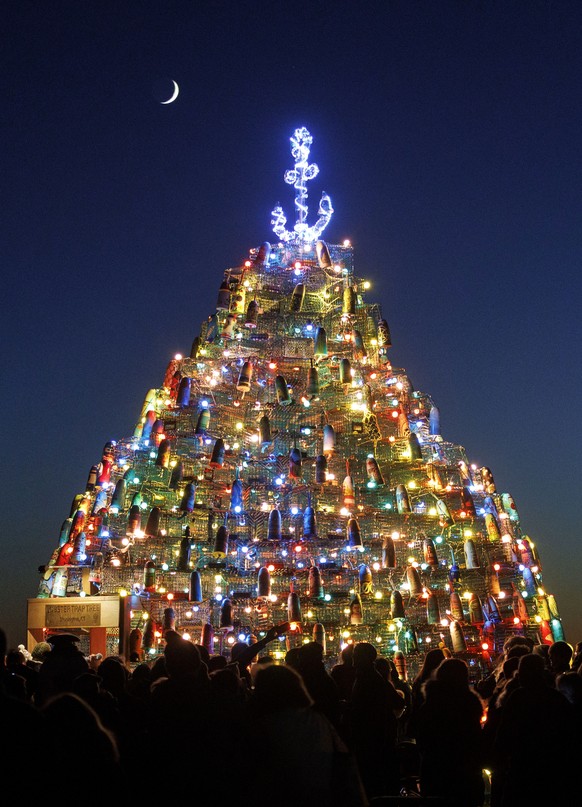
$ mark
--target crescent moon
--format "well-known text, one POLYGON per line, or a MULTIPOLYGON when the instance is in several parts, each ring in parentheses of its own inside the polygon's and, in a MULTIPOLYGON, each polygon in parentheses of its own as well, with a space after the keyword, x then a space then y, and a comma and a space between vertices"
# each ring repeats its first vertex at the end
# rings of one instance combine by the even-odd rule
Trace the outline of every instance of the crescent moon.
POLYGON ((179 87, 176 81, 172 80, 173 86, 174 86, 172 95, 171 96, 168 100, 160 102, 160 103, 165 105, 171 103, 176 100, 177 97, 179 93, 179 87))

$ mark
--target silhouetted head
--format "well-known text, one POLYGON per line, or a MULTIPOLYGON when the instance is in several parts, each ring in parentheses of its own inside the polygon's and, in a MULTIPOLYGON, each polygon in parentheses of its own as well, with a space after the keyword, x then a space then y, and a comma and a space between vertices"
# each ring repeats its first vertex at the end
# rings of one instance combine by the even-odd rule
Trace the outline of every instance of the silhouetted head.
POLYGON ((518 658, 532 652, 530 647, 528 645, 520 643, 513 643, 507 650, 505 654, 505 659, 518 658))
POLYGON ((549 646, 548 654, 550 669, 555 673, 562 673, 570 670, 570 665, 573 654, 573 649, 566 641, 558 641, 549 646))
POLYGON ((314 640, 303 645, 299 648, 300 664, 303 667, 308 667, 320 665, 323 661, 323 646, 314 640))
POLYGON ((354 647, 353 643, 344 645, 340 652, 341 663, 351 666, 353 665, 353 657, 354 647))
POLYGON ((201 665, 201 661, 200 654, 197 647, 190 642, 182 639, 180 643, 176 642, 167 645, 164 651, 166 670, 170 678, 175 677, 181 677, 193 674, 197 672, 201 665))
POLYGON ((47 642, 41 641, 36 644, 32 651, 32 658, 36 661, 40 661, 42 662, 51 651, 51 645, 47 642))
POLYGON ((568 700, 571 704, 582 704, 582 678, 577 672, 572 671, 559 674, 556 679, 556 687, 568 700))
POLYGON ((421 669, 419 673, 419 681, 426 681, 443 661, 446 657, 441 648, 433 648, 427 652, 421 669))
POLYGON ((536 686, 540 686, 544 684, 546 680, 546 667, 544 657, 536 652, 520 657, 518 669, 518 676, 520 685, 524 687, 536 686))
POLYGON ((460 688, 468 688, 469 684, 468 665, 461 659, 453 658, 443 660, 436 670, 435 675, 436 680, 449 685, 460 688))
POLYGON ((286 709, 295 709, 308 707, 312 705, 313 701, 304 684, 301 675, 294 669, 287 665, 269 664, 259 669, 255 677, 254 696, 253 702, 260 711, 267 713, 279 711, 286 709))
POLYGON ((375 646, 368 642, 358 642, 354 647, 353 662, 355 667, 365 667, 373 665, 377 657, 377 651, 375 646))

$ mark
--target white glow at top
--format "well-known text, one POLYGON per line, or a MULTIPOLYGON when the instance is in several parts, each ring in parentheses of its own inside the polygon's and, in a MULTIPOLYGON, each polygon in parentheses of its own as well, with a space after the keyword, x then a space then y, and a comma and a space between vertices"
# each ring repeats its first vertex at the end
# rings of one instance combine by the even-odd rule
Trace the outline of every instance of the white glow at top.
POLYGON ((319 172, 319 168, 316 163, 308 164, 310 147, 314 139, 306 128, 295 129, 294 135, 290 138, 292 155, 295 161, 295 167, 285 172, 284 179, 287 184, 293 185, 296 191, 295 204, 298 217, 293 231, 287 230, 285 226, 287 220, 279 204, 271 211, 273 231, 283 243, 291 241, 309 243, 317 240, 329 222, 333 213, 330 197, 326 193, 322 193, 318 211, 318 219, 312 227, 308 226, 306 220, 308 211, 306 182, 316 177, 319 172))

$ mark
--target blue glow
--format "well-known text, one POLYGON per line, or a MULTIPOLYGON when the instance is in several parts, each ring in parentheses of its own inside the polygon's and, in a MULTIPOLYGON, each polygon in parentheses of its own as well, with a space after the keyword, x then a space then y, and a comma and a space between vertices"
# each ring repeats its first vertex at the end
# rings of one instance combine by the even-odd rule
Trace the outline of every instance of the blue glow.
POLYGON ((327 558, 323 557, 322 556, 319 560, 320 565, 321 564, 325 564, 327 562, 327 558))
POLYGON ((243 642, 247 641, 246 640, 246 635, 242 633, 238 635, 238 641, 243 642))
POLYGON ((275 484, 278 485, 282 485, 283 483, 283 481, 281 477, 277 477, 275 480, 275 484))
POLYGON ((288 554, 287 550, 283 550, 281 553, 282 557, 287 557, 288 554))
POLYGON ((293 515, 297 515, 299 513, 299 509, 297 507, 293 507, 292 509, 291 507, 291 512, 293 515))
MULTIPOLYGON (((201 407, 204 408, 208 408, 209 404, 210 403, 206 400, 202 400, 201 403, 201 407)), ((224 368, 222 369, 226 371, 227 368, 224 368)))
POLYGON ((236 505, 238 506, 235 506, 234 510, 236 513, 240 513, 242 511, 242 507, 240 505, 236 505))
POLYGON ((324 597, 325 601, 328 601, 328 603, 331 599, 331 595, 329 594, 325 594, 324 597))

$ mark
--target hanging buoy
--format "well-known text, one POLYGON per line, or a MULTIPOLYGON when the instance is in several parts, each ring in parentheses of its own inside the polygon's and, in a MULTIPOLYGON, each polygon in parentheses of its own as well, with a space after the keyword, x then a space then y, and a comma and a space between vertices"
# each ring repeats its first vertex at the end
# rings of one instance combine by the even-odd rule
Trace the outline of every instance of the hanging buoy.
POLYGON ((311 499, 305 508, 303 515, 303 539, 315 539, 318 537, 315 512, 313 507, 311 505, 311 499))
POLYGON ((253 329, 256 328, 258 319, 259 310, 259 306, 256 300, 252 300, 248 305, 246 313, 245 322, 245 327, 253 329))
POLYGON ((483 485, 484 491, 489 494, 492 494, 496 492, 496 488, 493 476, 490 469, 487 467, 481 467, 481 478, 483 485))
POLYGON ((58 546, 61 547, 68 541, 71 530, 73 520, 70 516, 62 523, 59 537, 58 546))
POLYGON ((141 511, 139 505, 132 505, 129 511, 127 525, 127 534, 134 534, 140 530, 141 526, 141 511))
POLYGON ((407 415, 400 406, 397 419, 398 433, 399 437, 404 437, 408 438, 410 434, 410 427, 407 415))
POLYGON ((550 622, 550 626, 552 635, 554 642, 565 641, 565 636, 562 623, 558 618, 552 618, 550 622))
POLYGON ((423 554, 425 563, 432 567, 438 567, 438 558, 435 546, 433 540, 430 538, 425 538, 423 541, 423 554))
POLYGON ((417 461, 423 459, 422 454, 420 443, 416 434, 411 432, 408 436, 409 449, 410 453, 410 457, 412 461, 417 461))
POLYGON ((289 622, 301 623, 302 619, 301 612, 301 607, 299 595, 295 591, 291 590, 288 595, 287 604, 287 618, 289 622))
POLYGON ((157 467, 168 468, 169 464, 170 450, 170 441, 167 439, 162 439, 158 447, 157 458, 156 456, 155 464, 157 467))
POLYGON ((202 435, 206 434, 209 426, 210 420, 210 412, 208 408, 203 408, 200 412, 197 421, 195 432, 196 435, 202 435))
POLYGON ((309 598, 316 598, 321 599, 324 595, 324 590, 319 567, 317 565, 313 565, 309 568, 308 583, 309 598))
POLYGON ((271 244, 265 241, 261 245, 258 250, 256 256, 254 260, 254 265, 258 267, 264 267, 268 262, 270 257, 271 249, 271 244))
POLYGON ((406 680, 407 673, 406 664, 406 659, 404 653, 400 650, 395 651, 393 660, 399 676, 402 680, 406 680))
POLYGON ((403 600, 402 596, 399 590, 395 589, 391 592, 390 599, 390 607, 391 619, 405 619, 405 612, 403 600))
POLYGON ((271 432, 269 419, 267 415, 263 415, 259 422, 259 441, 263 447, 272 442, 271 432))
POLYGON ((366 459, 366 468, 368 480, 376 485, 385 485, 384 479, 381 472, 378 464, 374 456, 368 456, 366 459))
POLYGON ((532 572, 528 567, 524 567, 522 574, 522 578, 524 582, 526 591, 530 596, 534 596, 537 591, 536 581, 532 572))
POLYGON ((343 502, 346 507, 352 507, 355 503, 355 498, 353 478, 350 473, 349 462, 346 462, 346 476, 345 476, 342 484, 343 502))
POLYGON ((176 402, 176 405, 180 407, 187 407, 190 401, 191 387, 191 378, 184 376, 181 380, 178 390, 176 402))
POLYGON ((156 580, 156 567, 154 561, 150 560, 145 563, 144 570, 143 585, 144 591, 152 592, 155 590, 156 580))
POLYGON ((499 528, 496 520, 494 516, 490 513, 485 513, 484 518, 486 530, 489 540, 493 542, 497 542, 501 539, 499 528))
POLYGON ((314 341, 314 357, 324 357, 328 355, 327 346, 327 339, 326 332, 324 328, 319 325, 316 330, 314 341))
POLYGON ((70 531, 68 536, 69 540, 73 540, 76 535, 83 530, 85 524, 86 516, 85 512, 79 508, 73 516, 70 531))
POLYGON ((358 593, 356 593, 350 603, 349 610, 349 624, 355 626, 363 624, 363 611, 362 602, 360 597, 358 593))
POLYGON ((292 401, 286 381, 284 377, 278 374, 274 379, 277 402, 282 405, 288 405, 292 403, 292 401))
POLYGON ((390 330, 387 321, 384 319, 380 319, 377 325, 377 341, 379 348, 383 348, 383 354, 384 356, 387 349, 392 346, 390 330))
POLYGON ((190 354, 190 358, 194 360, 197 359, 198 355, 202 342, 200 336, 196 336, 193 340, 191 347, 190 354))
POLYGON ((485 621, 481 601, 477 595, 473 593, 469 602, 469 616, 471 624, 481 624, 485 621))
POLYGON ((176 613, 174 609, 170 607, 164 608, 163 617, 163 631, 174 631, 176 624, 176 613))
POLYGON ((183 480, 183 464, 181 460, 179 460, 172 470, 169 485, 169 490, 177 490, 180 486, 183 480))
POLYGON ((450 610, 455 620, 462 621, 464 620, 464 614, 462 605, 462 601, 458 592, 452 591, 450 595, 450 610))
POLYGON ((356 294, 354 288, 351 286, 346 286, 343 291, 343 298, 342 313, 345 315, 355 315, 356 311, 356 294))
POLYGON ((217 300, 216 308, 219 310, 228 310, 230 305, 230 289, 228 281, 224 279, 219 289, 217 300))
POLYGON ((467 648, 464 636, 460 624, 456 621, 452 621, 449 626, 453 652, 458 653, 465 652, 467 648))
POLYGON ((72 564, 82 564, 86 559, 86 549, 87 537, 85 532, 81 532, 74 538, 73 549, 68 561, 72 564))
POLYGON ((305 296, 306 289, 304 284, 297 284, 292 293, 290 301, 290 312, 300 312, 302 308, 305 296))
POLYGON ((106 489, 102 489, 97 492, 92 509, 92 515, 97 515, 99 512, 107 507, 107 503, 108 495, 106 489))
POLYGON ((218 438, 215 442, 212 453, 210 461, 210 467, 217 468, 222 468, 224 463, 225 449, 225 444, 222 438, 218 438))
POLYGON ((462 491, 462 501, 461 508, 465 513, 468 517, 475 518, 476 516, 476 511, 473 498, 469 489, 465 486, 462 491))
POLYGON ((239 469, 237 468, 235 472, 235 478, 231 486, 230 510, 236 513, 242 512, 243 508, 243 483, 239 476, 239 469))
POLYGON ((233 629, 233 612, 232 603, 229 598, 225 598, 222 602, 221 606, 219 627, 223 630, 229 631, 233 629))
POLYGON ((257 587, 257 597, 268 599, 271 595, 271 582, 270 573, 267 567, 261 567, 258 572, 257 587))
POLYGON ((98 469, 97 465, 93 465, 90 470, 87 481, 86 486, 86 491, 93 491, 97 483, 98 469))
POLYGON ((141 435, 142 439, 147 440, 150 438, 154 422, 156 421, 156 415, 155 411, 151 410, 146 413, 144 422, 142 426, 142 431, 141 435))
POLYGON ((131 630, 129 638, 129 655, 130 661, 141 660, 143 656, 143 636, 142 632, 138 627, 131 630))
POLYGON ((409 589, 411 596, 418 596, 422 595, 423 591, 421 582, 420 577, 418 571, 414 566, 411 565, 407 567, 406 573, 409 589))
POLYGON ((221 557, 225 557, 228 553, 229 541, 229 533, 226 525, 219 525, 215 538, 213 553, 221 557))
POLYGON ((201 636, 201 645, 206 648, 210 655, 214 655, 214 630, 212 624, 208 623, 203 625, 201 636))
POLYGON ((526 604, 522 596, 514 586, 514 593, 512 599, 512 605, 514 616, 518 618, 522 623, 527 624, 529 620, 529 615, 526 604))
POLYGON ((500 614, 497 602, 494 596, 488 595, 486 603, 486 609, 488 616, 489 621, 500 623, 501 619, 500 614))
POLYGON ((478 559, 477 554, 475 543, 472 539, 469 538, 464 541, 465 568, 469 570, 480 568, 480 564, 478 559))
POLYGON ((365 564, 361 564, 359 568, 359 589, 362 597, 368 597, 372 595, 373 591, 373 578, 371 569, 365 564))
POLYGON ((361 540, 360 529, 357 521, 354 517, 350 517, 347 522, 346 533, 347 531, 347 546, 351 549, 358 549, 363 548, 361 540))
POLYGON ((146 536, 155 537, 159 536, 158 535, 161 515, 161 511, 159 507, 154 506, 150 511, 144 532, 146 536))
POLYGON ((434 489, 441 490, 445 487, 442 476, 438 467, 433 463, 427 463, 426 470, 428 478, 433 484, 434 489))
POLYGON ((410 502, 406 488, 403 484, 398 484, 395 490, 397 510, 399 514, 409 513, 412 512, 410 502))
POLYGON ((363 339, 363 338, 359 330, 355 329, 352 334, 353 352, 353 356, 355 360, 361 361, 367 358, 367 353, 363 339))
POLYGON ((280 541, 282 538, 282 518, 281 513, 277 508, 273 508, 269 513, 268 524, 268 530, 267 539, 271 541, 280 541))
POLYGON ((157 417, 152 426, 151 435, 150 433, 151 444, 159 447, 163 439, 164 425, 164 421, 157 417))
POLYGON ((97 480, 97 484, 100 486, 110 483, 110 479, 113 462, 111 458, 104 457, 102 461, 99 465, 99 474, 97 480))
POLYGON ((191 602, 197 603, 202 602, 202 589, 200 573, 197 570, 193 570, 190 575, 188 599, 191 602))
POLYGON ((426 605, 427 623, 433 625, 440 625, 441 620, 439 604, 436 595, 432 592, 430 592, 427 598, 426 605))
POLYGON ((251 382, 253 371, 252 364, 247 361, 243 363, 239 376, 237 384, 237 390, 244 393, 249 392, 251 388, 251 382))
POLYGON ((315 643, 316 642, 322 646, 324 656, 326 653, 326 633, 324 625, 320 623, 315 623, 313 628, 312 639, 315 643))
POLYGON ((382 554, 382 560, 381 562, 382 568, 389 568, 391 569, 396 568, 396 560, 395 545, 394 541, 390 535, 383 535, 382 554))
POLYGON ((500 592, 500 586, 499 577, 497 572, 494 568, 490 573, 487 578, 487 584, 488 592, 494 596, 498 596, 500 592))
POLYGON ((449 526, 453 524, 454 522, 447 504, 444 500, 437 498, 436 503, 436 508, 438 513, 440 517, 440 522, 445 525, 449 526))
POLYGON ((460 578, 460 569, 458 565, 454 559, 448 571, 448 578, 451 583, 455 583, 459 582, 460 578))
POLYGON ((193 482, 189 482, 185 487, 181 501, 179 506, 179 510, 184 513, 191 513, 195 508, 195 503, 196 487, 193 482))
POLYGON ((433 436, 440 435, 440 412, 438 408, 434 405, 430 407, 429 418, 429 434, 433 436))
POLYGON ((515 523, 519 523, 519 517, 517 509, 514 501, 512 497, 507 493, 503 493, 501 496, 501 503, 504 511, 508 514, 511 521, 515 523))
POLYGON ((319 384, 319 380, 317 368, 311 366, 308 370, 306 392, 309 397, 312 398, 319 396, 320 391, 319 384))
POLYGON ((318 240, 316 243, 316 254, 319 266, 319 268, 324 269, 332 269, 332 263, 329 251, 327 246, 324 241, 318 240))
POLYGON ((190 566, 191 548, 191 538, 189 528, 187 528, 184 535, 181 540, 177 565, 178 571, 188 571, 190 566))
POLYGON ((243 314, 245 310, 245 303, 246 295, 245 288, 239 285, 237 287, 231 290, 230 312, 236 314, 243 314))
POLYGON ((335 450, 336 438, 335 431, 331 424, 325 424, 323 427, 323 454, 327 457, 332 456, 335 450))
POLYGON ((143 647, 146 652, 154 648, 155 638, 155 634, 156 626, 154 621, 149 617, 145 623, 143 635, 143 647))
POLYGON ((235 329, 237 321, 236 315, 230 312, 226 317, 221 333, 221 337, 224 339, 235 339, 235 329))
POLYGON ((316 457, 315 468, 315 484, 323 484, 326 482, 327 462, 326 458, 323 454, 316 457))
POLYGON ((290 450, 289 459, 289 469, 288 474, 291 479, 301 479, 301 468, 302 458, 300 449, 295 447, 290 450))
POLYGON ((211 343, 217 338, 219 326, 218 317, 216 313, 213 313, 208 319, 205 339, 207 343, 211 343))
POLYGON ((341 358, 339 365, 339 380, 342 385, 348 385, 352 383, 351 364, 348 358, 341 358))

